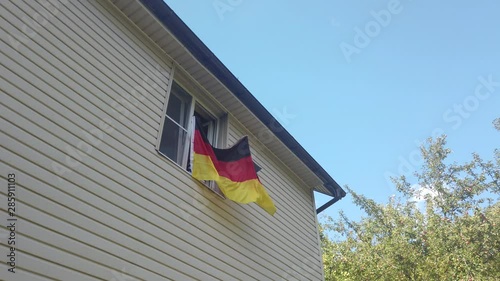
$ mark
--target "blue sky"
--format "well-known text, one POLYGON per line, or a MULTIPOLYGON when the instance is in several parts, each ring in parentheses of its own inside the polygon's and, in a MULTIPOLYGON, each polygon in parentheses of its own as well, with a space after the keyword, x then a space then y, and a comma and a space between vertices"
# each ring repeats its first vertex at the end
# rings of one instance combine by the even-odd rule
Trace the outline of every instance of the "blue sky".
MULTIPOLYGON (((167 0, 166 2, 252 93, 287 129, 303 146, 342 186, 347 184, 353 189, 379 202, 384 202, 396 191, 386 179, 388 175, 410 175, 409 171, 419 168, 418 143, 435 134, 448 134, 448 147, 454 151, 452 161, 467 161, 474 150, 485 158, 490 158, 494 148, 499 147, 500 135, 492 126, 491 121, 500 115, 500 30, 500 4, 497 0, 457 1, 392 0, 360 1, 321 0, 308 3, 304 1, 220 0, 167 0)), ((323 213, 335 217, 341 209, 355 219, 362 213, 347 196, 323 213)), ((319 195, 315 203, 319 206, 331 198, 319 195)))

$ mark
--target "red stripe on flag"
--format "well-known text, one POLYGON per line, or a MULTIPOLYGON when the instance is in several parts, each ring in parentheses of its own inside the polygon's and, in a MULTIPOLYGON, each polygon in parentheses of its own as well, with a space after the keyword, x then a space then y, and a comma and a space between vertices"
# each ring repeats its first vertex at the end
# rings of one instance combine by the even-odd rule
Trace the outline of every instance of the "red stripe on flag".
POLYGON ((242 182, 253 179, 258 179, 257 175, 255 171, 251 157, 246 157, 239 160, 230 162, 225 162, 219 161, 214 165, 216 168, 220 176, 225 177, 235 182, 242 182))
POLYGON ((242 182, 254 179, 258 179, 251 156, 248 156, 235 161, 226 162, 220 161, 216 157, 212 147, 210 144, 205 142, 201 134, 198 130, 195 130, 194 149, 194 153, 208 156, 211 160, 219 175, 223 177, 227 178, 234 182, 242 182))
POLYGON ((195 153, 208 156, 212 159, 212 162, 216 162, 217 159, 214 152, 212 147, 209 143, 205 142, 199 130, 195 130, 194 143, 194 153, 195 153))

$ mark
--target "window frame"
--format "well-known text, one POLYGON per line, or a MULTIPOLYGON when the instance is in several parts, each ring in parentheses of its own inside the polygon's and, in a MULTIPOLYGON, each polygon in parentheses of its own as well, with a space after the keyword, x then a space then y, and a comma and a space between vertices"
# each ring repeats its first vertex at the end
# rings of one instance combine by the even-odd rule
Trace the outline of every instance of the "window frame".
MULTIPOLYGON (((191 101, 188 109, 189 113, 189 116, 193 116, 197 111, 199 115, 206 115, 208 119, 213 121, 210 138, 214 147, 224 147, 227 141, 228 125, 227 113, 226 113, 219 117, 206 107, 203 102, 190 92, 184 84, 176 79, 172 79, 167 88, 165 98, 156 145, 156 149, 158 153, 173 163, 185 172, 191 175, 191 173, 188 169, 189 158, 191 147, 191 135, 194 130, 192 122, 188 121, 186 142, 183 150, 182 160, 180 164, 176 161, 168 156, 160 150, 165 122, 167 118, 178 126, 182 127, 182 125, 177 123, 174 119, 167 115, 167 110, 171 95, 172 95, 172 88, 175 83, 183 92, 191 97, 191 101)), ((220 197, 224 199, 226 198, 214 181, 198 181, 220 197)))
MULTIPOLYGON (((174 81, 172 81, 171 85, 170 85, 164 107, 156 148, 158 152, 182 168, 186 169, 188 161, 189 160, 187 156, 189 151, 189 145, 190 136, 192 129, 190 123, 190 116, 192 116, 194 112, 193 110, 193 106, 195 98, 191 95, 180 85, 174 81), (161 145, 165 123, 167 118, 173 123, 181 129, 185 131, 186 137, 186 142, 183 146, 183 149, 179 145, 177 148, 177 153, 179 153, 181 149, 183 150, 180 163, 170 157, 161 151, 161 145), (180 119, 180 123, 186 123, 184 126, 175 120, 167 114, 169 101, 172 95, 176 95, 178 99, 182 101, 184 99, 178 94, 174 94, 172 90, 172 85, 177 84, 177 87, 182 91, 181 95, 188 95, 191 101, 184 103, 189 105, 187 109, 181 110, 181 119, 183 117, 188 119, 183 122, 180 119), (189 111, 183 114, 182 111, 189 111)), ((179 139, 179 144, 181 141, 179 139)))

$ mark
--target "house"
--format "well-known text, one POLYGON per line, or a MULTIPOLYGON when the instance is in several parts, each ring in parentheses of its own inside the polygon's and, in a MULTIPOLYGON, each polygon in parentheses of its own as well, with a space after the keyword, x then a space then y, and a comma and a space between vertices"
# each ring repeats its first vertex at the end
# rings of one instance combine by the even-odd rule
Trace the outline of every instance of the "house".
POLYGON ((269 113, 162 0, 130 0, 42 1, 2 1, 0 22, 1 136, 0 146, 2 186, 0 195, 1 219, 8 227, 0 232, 1 278, 5 280, 323 280, 321 255, 313 190, 332 196, 332 204, 346 194, 332 178, 269 113), (194 114, 200 117, 208 137, 218 147, 228 147, 245 135, 249 136, 253 160, 261 169, 258 176, 278 209, 272 217, 255 204, 239 204, 223 198, 214 183, 197 181, 188 173, 189 135, 187 120, 194 114))

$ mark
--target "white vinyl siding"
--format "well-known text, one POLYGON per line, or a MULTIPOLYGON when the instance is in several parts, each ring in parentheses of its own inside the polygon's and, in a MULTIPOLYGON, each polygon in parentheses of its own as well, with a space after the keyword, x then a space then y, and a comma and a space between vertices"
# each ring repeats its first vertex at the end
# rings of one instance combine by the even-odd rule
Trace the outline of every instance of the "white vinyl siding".
MULTIPOLYGON (((279 209, 273 218, 254 204, 242 205, 220 198, 192 179, 188 173, 158 153, 155 148, 167 89, 170 83, 172 60, 108 1, 86 1, 60 1, 57 10, 48 9, 38 1, 2 1, 0 19, 0 115, 0 174, 4 182, 8 173, 14 172, 18 181, 17 274, 8 275, 5 262, 0 263, 1 278, 7 280, 225 280, 322 280, 322 274, 313 200, 310 190, 257 140, 250 138, 255 161, 263 170, 258 174, 279 209), (32 26, 37 13, 49 15, 45 23, 33 29, 34 36, 24 36, 23 25, 32 26), (9 36, 27 38, 16 47, 9 36), (61 166, 69 169, 60 174, 61 166)), ((231 144, 247 133, 230 114, 227 144, 231 144)), ((6 188, 0 190, 0 202, 6 202, 6 188)), ((0 256, 6 257, 7 247, 1 243, 0 256)), ((6 212, 1 210, 0 218, 6 218, 6 212)))
MULTIPOLYGON (((304 189, 299 180, 292 175, 283 163, 276 158, 271 156, 274 154, 260 144, 266 140, 254 136, 250 136, 250 144, 252 155, 254 160, 262 169, 259 173, 259 177, 265 188, 266 187, 278 210, 276 215, 281 217, 276 221, 272 220, 262 225, 263 228, 272 228, 275 232, 269 231, 271 235, 277 240, 276 245, 282 245, 284 250, 290 254, 290 259, 295 262, 296 266, 290 271, 292 276, 303 276, 297 280, 305 277, 309 278, 318 274, 322 274, 322 262, 320 259, 321 254, 318 246, 317 227, 315 216, 314 202, 311 191, 304 189)), ((246 130, 232 118, 229 129, 230 133, 228 143, 234 143, 242 135, 249 135, 250 133, 246 130)), ((318 276, 312 279, 317 280, 323 279, 318 276)), ((257 209, 259 206, 250 206, 257 209)), ((265 212, 263 219, 266 219, 265 212)), ((275 245, 267 245, 272 247, 275 245)))

